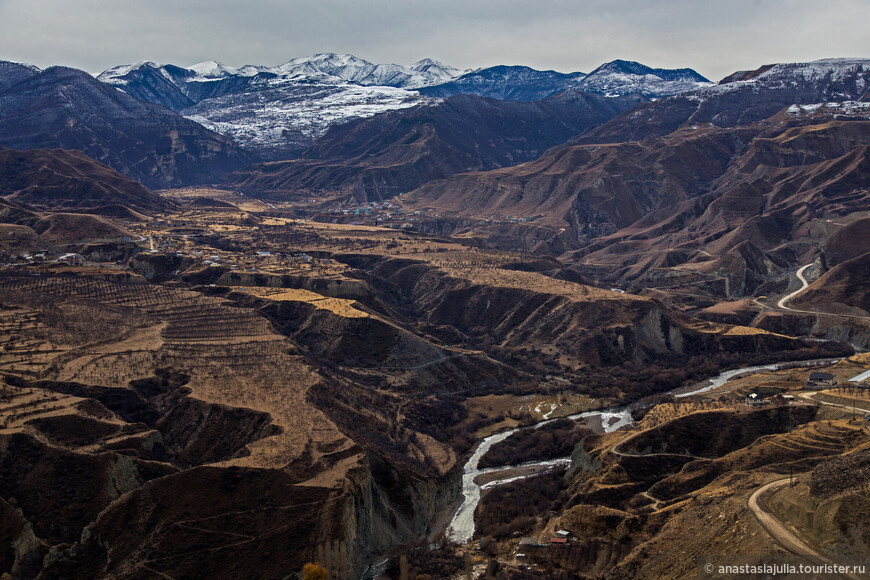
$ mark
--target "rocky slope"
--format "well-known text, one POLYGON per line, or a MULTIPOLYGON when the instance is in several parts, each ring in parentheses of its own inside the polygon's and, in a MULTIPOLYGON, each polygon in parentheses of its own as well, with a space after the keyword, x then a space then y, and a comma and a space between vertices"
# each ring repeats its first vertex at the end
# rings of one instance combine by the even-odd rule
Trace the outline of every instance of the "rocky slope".
POLYGON ((870 312, 870 295, 868 295, 868 278, 870 255, 865 253, 857 257, 839 264, 823 274, 811 284, 811 286, 794 300, 793 304, 795 308, 817 311, 847 314, 859 317, 867 317, 870 312))
MULTIPOLYGON (((746 498, 767 479, 812 470, 814 480, 818 469, 839 461, 839 454, 866 445, 866 435, 850 426, 847 420, 824 421, 815 408, 780 407, 750 412, 735 407, 722 411, 697 411, 654 428, 645 425, 636 449, 612 447, 625 455, 601 453, 604 447, 592 452, 601 463, 572 477, 570 508, 553 524, 571 529, 592 527, 594 540, 583 539, 573 566, 612 578, 684 577, 694 573, 694 565, 685 562, 685 556, 693 558, 715 553, 740 553, 752 559, 752 554, 769 555, 778 551, 775 541, 762 529, 746 507, 746 498), (674 546, 684 550, 680 557, 674 557, 674 546)), ((826 516, 805 527, 819 533, 821 528, 834 527, 823 522, 826 516)), ((799 524, 797 517, 784 519, 791 524, 799 524)), ((861 506, 867 494, 859 493, 861 506)), ((571 556, 562 561, 570 567, 571 556)), ((821 553, 835 554, 835 549, 821 553)))
POLYGON ((56 148, 80 150, 90 157, 152 188, 163 188, 185 184, 218 182, 230 171, 240 168, 256 158, 240 149, 228 138, 215 133, 162 107, 140 101, 97 80, 85 72, 65 67, 53 67, 43 70, 13 63, 0 65, 0 145, 17 149, 56 148))
MULTIPOLYGON (((110 283, 97 278, 52 276, 31 279, 6 276, 0 289, 5 307, 14 304, 45 321, 41 326, 20 328, 29 339, 40 340, 62 333, 64 337, 35 375, 13 377, 0 388, 0 458, 9 474, 2 482, 4 496, 19 507, 23 523, 2 528, 4 544, 25 534, 24 526, 33 525, 33 545, 17 555, 4 552, 0 556, 32 572, 39 569, 50 576, 111 577, 159 572, 171 575, 201 574, 203 550, 215 550, 208 563, 209 575, 266 578, 298 572, 306 561, 319 559, 338 577, 358 576, 371 557, 422 534, 435 512, 455 495, 454 451, 418 429, 432 427, 421 419, 430 401, 400 397, 372 387, 385 382, 353 376, 372 365, 354 354, 347 337, 287 326, 288 338, 276 333, 259 308, 279 323, 288 318, 265 302, 234 302, 146 284, 110 283), (78 316, 90 320, 82 335, 67 330, 78 316), (251 387, 274 393, 258 403, 249 398, 251 387), (112 358, 112 370, 91 358, 112 358), (109 312, 125 322, 104 319, 109 312)), ((396 342, 383 341, 382 354, 399 358, 389 364, 407 365, 401 354, 416 350, 422 357, 437 356, 437 348, 400 330, 396 342)), ((459 363, 419 369, 411 381, 433 372, 449 384, 464 375, 472 386, 488 371, 459 363)), ((345 318, 336 315, 311 321, 312 326, 340 327, 345 318)), ((381 322, 383 336, 399 330, 381 322)))
MULTIPOLYGON (((538 273, 508 270, 481 277, 460 268, 433 269, 422 263, 400 259, 377 259, 361 256, 335 256, 340 260, 368 273, 372 284, 397 312, 418 322, 418 328, 427 329, 438 336, 448 328, 458 330, 462 348, 483 349, 491 358, 533 375, 545 368, 577 386, 599 384, 615 365, 655 364, 685 371, 690 359, 698 360, 725 352, 745 357, 778 350, 797 352, 812 345, 791 339, 753 330, 706 324, 679 314, 656 301, 553 279, 538 273)), ((614 381, 624 390, 618 395, 629 399, 650 394, 661 387, 661 383, 646 382, 638 376, 631 382, 614 381)))
POLYGON ((837 228, 819 228, 826 218, 860 213, 866 201, 867 148, 870 143, 870 125, 864 108, 848 100, 835 106, 787 107, 762 122, 724 128, 709 125, 684 127, 662 137, 605 145, 570 144, 551 150, 537 160, 511 168, 456 176, 441 182, 430 182, 411 194, 409 202, 414 209, 432 208, 451 216, 481 219, 491 215, 536 218, 535 224, 554 228, 551 234, 560 240, 556 247, 577 249, 571 259, 594 268, 610 284, 645 286, 687 283, 714 284, 705 290, 733 297, 765 292, 763 283, 787 276, 786 272, 810 259, 815 245, 824 245, 837 228))
POLYGON ((279 199, 345 196, 361 203, 386 199, 415 188, 430 180, 447 177, 458 172, 512 165, 535 158, 551 146, 561 143, 589 126, 603 122, 643 101, 639 96, 614 99, 571 91, 566 91, 546 100, 527 103, 494 100, 473 96, 457 96, 438 103, 374 116, 368 119, 350 122, 332 129, 297 160, 256 165, 234 174, 228 180, 233 186, 259 193, 266 193, 279 199))

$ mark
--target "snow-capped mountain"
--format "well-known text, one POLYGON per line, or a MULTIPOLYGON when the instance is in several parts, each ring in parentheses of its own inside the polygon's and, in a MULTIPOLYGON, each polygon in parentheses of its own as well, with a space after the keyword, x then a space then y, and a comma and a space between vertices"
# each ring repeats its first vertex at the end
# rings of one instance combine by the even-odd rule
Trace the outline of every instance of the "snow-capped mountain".
POLYGON ((143 62, 133 65, 124 65, 111 68, 97 77, 99 80, 116 87, 132 96, 144 101, 160 105, 178 112, 196 103, 194 99, 187 95, 183 89, 187 79, 196 75, 192 70, 184 69, 170 65, 164 66, 151 62, 143 62))
MULTIPOLYGON (((311 76, 325 75, 364 86, 388 86, 412 89, 446 82, 466 72, 431 59, 423 59, 409 66, 390 64, 375 64, 348 54, 321 53, 308 57, 294 59, 275 67, 252 65, 234 68, 212 60, 195 64, 183 69, 169 65, 164 72, 166 78, 176 80, 181 77, 187 82, 204 82, 236 77, 253 77, 259 74, 270 74, 278 77, 311 76), (179 74, 179 70, 188 74, 179 74)), ((161 65, 150 62, 142 62, 132 65, 122 65, 111 68, 98 75, 100 80, 113 84, 124 85, 128 80, 126 76, 143 67, 160 69, 161 65)))
POLYGON ((660 97, 669 96, 709 86, 714 84, 692 69, 655 69, 633 61, 615 60, 599 67, 578 81, 576 87, 580 90, 610 96, 621 96, 638 93, 648 97, 660 97))
POLYGON ((471 94, 504 100, 527 101, 541 100, 575 86, 576 82, 584 78, 584 73, 561 73, 554 71, 541 71, 524 66, 497 66, 469 72, 449 82, 420 89, 421 94, 434 97, 447 97, 460 94, 471 94))
POLYGON ((697 109, 695 117, 703 119, 711 115, 714 123, 723 126, 753 122, 791 105, 801 105, 863 100, 867 98, 870 87, 870 59, 840 58, 831 58, 811 62, 765 65, 753 71, 741 71, 731 75, 716 85, 680 95, 696 103, 697 109))
POLYGON ((259 159, 224 136, 207 130, 202 126, 163 107, 139 100, 100 82, 84 71, 57 66, 43 70, 32 66, 0 61, 0 145, 16 149, 74 149, 154 189, 220 181, 225 175, 259 159))
POLYGON ((561 73, 554 71, 541 71, 521 66, 499 66, 473 71, 446 83, 420 89, 421 93, 430 96, 445 97, 457 94, 475 94, 494 98, 525 101, 543 99, 568 89, 573 89, 612 97, 639 94, 649 97, 656 98, 673 95, 711 85, 710 81, 691 69, 654 69, 633 61, 616 60, 600 66, 588 75, 581 72, 561 73))
POLYGON ((280 79, 264 79, 254 91, 224 94, 205 99, 181 111, 183 115, 219 133, 233 136, 239 143, 256 150, 268 158, 280 158, 309 146, 331 126, 355 119, 369 117, 383 112, 415 106, 426 100, 417 94, 403 89, 385 86, 366 87, 350 83, 333 83, 312 81, 309 76, 299 81, 280 79))
POLYGON ((364 86, 388 86, 412 89, 443 83, 460 75, 464 72, 431 59, 424 59, 410 66, 391 64, 374 64, 351 55, 337 55, 330 52, 309 57, 294 59, 270 71, 280 74, 303 74, 322 73, 364 86))
POLYGON ((236 69, 214 61, 203 62, 185 68, 148 62, 114 67, 101 73, 97 78, 137 98, 165 106, 220 133, 232 136, 240 143, 269 157, 280 157, 309 145, 332 125, 356 118, 363 118, 385 111, 409 107, 427 100, 412 89, 443 82, 463 73, 459 70, 430 59, 424 59, 410 66, 374 64, 354 56, 329 53, 291 60, 276 67, 248 65, 236 69))
MULTIPOLYGON (((739 71, 722 80, 713 92, 726 92, 753 85, 771 89, 790 87, 811 88, 822 91, 831 90, 844 90, 850 93, 866 93, 868 86, 867 81, 870 70, 870 59, 852 58, 829 58, 810 62, 798 63, 783 63, 763 66, 753 71, 739 71)), ((832 92, 832 97, 837 96, 832 92)))
POLYGON ((235 68, 211 60, 186 67, 148 62, 114 67, 100 74, 98 79, 140 99, 167 107, 220 133, 231 136, 244 146, 270 159, 283 158, 310 145, 333 125, 458 94, 471 94, 504 100, 535 101, 572 89, 612 96, 640 93, 646 96, 659 97, 706 86, 708 81, 690 69, 669 70, 653 69, 637 63, 618 61, 600 67, 590 75, 537 70, 522 66, 500 66, 472 71, 463 71, 431 59, 421 60, 411 65, 377 64, 346 54, 325 53, 291 60, 274 67, 251 65, 235 68))
MULTIPOLYGON (((867 100, 870 87, 870 59, 845 59, 841 58, 802 63, 787 63, 763 66, 751 71, 740 71, 728 76, 718 84, 683 93, 642 106, 628 115, 623 115, 587 133, 577 142, 613 142, 665 135, 681 127, 709 124, 720 127, 744 126, 764 120, 785 109, 800 113, 802 106, 867 100)), ((820 112, 830 109, 815 107, 820 112)))

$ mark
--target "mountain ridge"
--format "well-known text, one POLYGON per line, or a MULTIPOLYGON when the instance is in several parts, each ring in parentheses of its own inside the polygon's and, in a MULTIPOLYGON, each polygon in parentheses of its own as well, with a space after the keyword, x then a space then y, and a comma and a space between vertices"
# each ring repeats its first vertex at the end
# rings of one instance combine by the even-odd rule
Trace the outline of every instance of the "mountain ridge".
POLYGON ((353 121, 332 128, 297 159, 251 166, 231 175, 228 180, 233 186, 279 199, 312 195, 326 199, 337 196, 361 203, 384 200, 433 180, 444 178, 459 172, 509 166, 533 159, 592 125, 600 123, 644 101, 638 96, 614 98, 568 90, 544 100, 531 102, 506 101, 473 95, 458 95, 433 103, 353 121))
POLYGON ((710 124, 721 127, 734 127, 763 121, 782 109, 793 105, 860 100, 867 95, 870 84, 870 59, 823 59, 814 62, 765 65, 753 71, 741 71, 728 76, 718 84, 683 93, 642 106, 629 117, 617 118, 578 137, 575 143, 610 143, 664 136, 683 126, 710 124))
MULTIPOLYGON (((870 165, 870 108, 849 100, 835 106, 788 106, 760 122, 729 127, 706 125, 682 127, 667 135, 609 144, 572 142, 551 149, 537 160, 488 172, 467 173, 423 185, 402 200, 413 210, 430 210, 465 221, 493 216, 536 217, 535 225, 549 228, 558 248, 570 250, 560 258, 581 267, 579 272, 634 291, 662 284, 692 282, 710 293, 735 298, 772 291, 766 284, 811 259, 826 239, 814 230, 828 218, 860 214, 867 201, 866 181, 870 165)), ((641 105, 626 116, 655 107, 655 103, 641 105)), ((540 232, 534 238, 545 248, 540 232)))
POLYGON ((97 80, 87 73, 73 68, 56 66, 43 69, 0 62, 0 145, 21 150, 52 148, 81 150, 90 157, 152 188, 163 188, 185 184, 218 182, 227 173, 256 160, 255 156, 240 150, 232 140, 209 130, 161 106, 136 99, 97 80))
POLYGON ((72 210, 77 211, 98 209, 105 206, 122 205, 136 212, 149 213, 164 210, 172 204, 133 180, 92 159, 79 151, 40 149, 21 151, 0 147, 0 193, 6 200, 50 211, 72 210))
POLYGON ((423 95, 443 97, 459 94, 472 94, 512 100, 538 100, 568 89, 573 89, 610 96, 623 96, 634 93, 640 93, 647 97, 663 97, 713 84, 691 68, 671 69, 652 68, 637 62, 617 59, 601 65, 588 74, 580 72, 564 73, 550 70, 540 71, 529 67, 502 65, 471 71, 445 84, 427 87, 420 90, 423 95))
POLYGON ((625 61, 614 61, 596 69, 598 73, 584 85, 585 74, 537 70, 529 67, 504 65, 471 71, 462 71, 431 59, 423 59, 409 66, 375 64, 348 54, 321 53, 313 56, 293 59, 275 67, 252 65, 233 68, 214 61, 206 61, 186 68, 149 62, 112 67, 96 77, 140 99, 162 105, 217 132, 230 136, 268 161, 275 161, 295 156, 311 145, 332 126, 390 111, 407 108, 457 94, 470 94, 506 100, 527 101, 540 100, 570 89, 616 96, 638 93, 655 98, 694 88, 707 81, 689 68, 667 71, 625 61))

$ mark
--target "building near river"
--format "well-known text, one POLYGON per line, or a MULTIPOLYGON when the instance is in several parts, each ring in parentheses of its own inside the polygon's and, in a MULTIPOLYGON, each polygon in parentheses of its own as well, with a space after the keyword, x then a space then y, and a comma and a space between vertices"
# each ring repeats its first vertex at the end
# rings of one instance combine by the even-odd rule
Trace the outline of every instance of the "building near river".
POLYGON ((837 385, 837 379, 833 374, 820 371, 813 371, 809 376, 805 384, 805 388, 808 389, 819 390, 829 388, 837 385))
POLYGON ((756 393, 752 393, 747 396, 746 400, 746 404, 753 407, 766 405, 766 401, 763 396, 756 393))

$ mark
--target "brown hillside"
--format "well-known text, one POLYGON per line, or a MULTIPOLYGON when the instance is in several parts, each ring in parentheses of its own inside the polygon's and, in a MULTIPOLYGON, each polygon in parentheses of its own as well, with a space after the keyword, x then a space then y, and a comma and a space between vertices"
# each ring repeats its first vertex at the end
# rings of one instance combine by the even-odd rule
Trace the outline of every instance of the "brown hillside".
POLYGON ((870 316, 870 253, 866 253, 841 263, 824 274, 794 300, 794 308, 854 314, 860 316, 870 316))
POLYGON ((781 129, 759 124, 728 130, 706 127, 681 129, 666 137, 630 144, 569 146, 552 150, 537 161, 491 172, 467 174, 427 184, 410 195, 409 206, 472 219, 535 217, 534 223, 563 229, 558 238, 561 247, 580 248, 564 258, 577 264, 580 271, 624 287, 661 286, 691 283, 713 294, 735 297, 770 292, 764 285, 781 279, 812 254, 815 247, 855 218, 832 222, 830 218, 862 212, 866 207, 866 184, 870 175, 870 122, 861 120, 833 120, 826 118, 799 122, 784 113, 772 119, 783 119, 781 129))
POLYGON ((440 179, 465 171, 490 169, 512 165, 538 157, 548 148, 566 141, 590 126, 607 120, 633 107, 642 97, 607 98, 575 91, 567 91, 544 100, 531 102, 504 101, 469 95, 458 95, 436 103, 383 114, 333 127, 297 160, 259 164, 230 175, 229 183, 237 187, 266 194, 275 199, 306 199, 311 196, 334 197, 362 202, 386 199, 411 190, 433 179, 440 179))
POLYGON ((167 203, 137 182, 97 162, 78 151, 40 149, 24 151, 0 148, 0 194, 11 201, 26 204, 40 209, 53 211, 94 209, 104 206, 119 205, 146 214, 167 208, 167 203))

